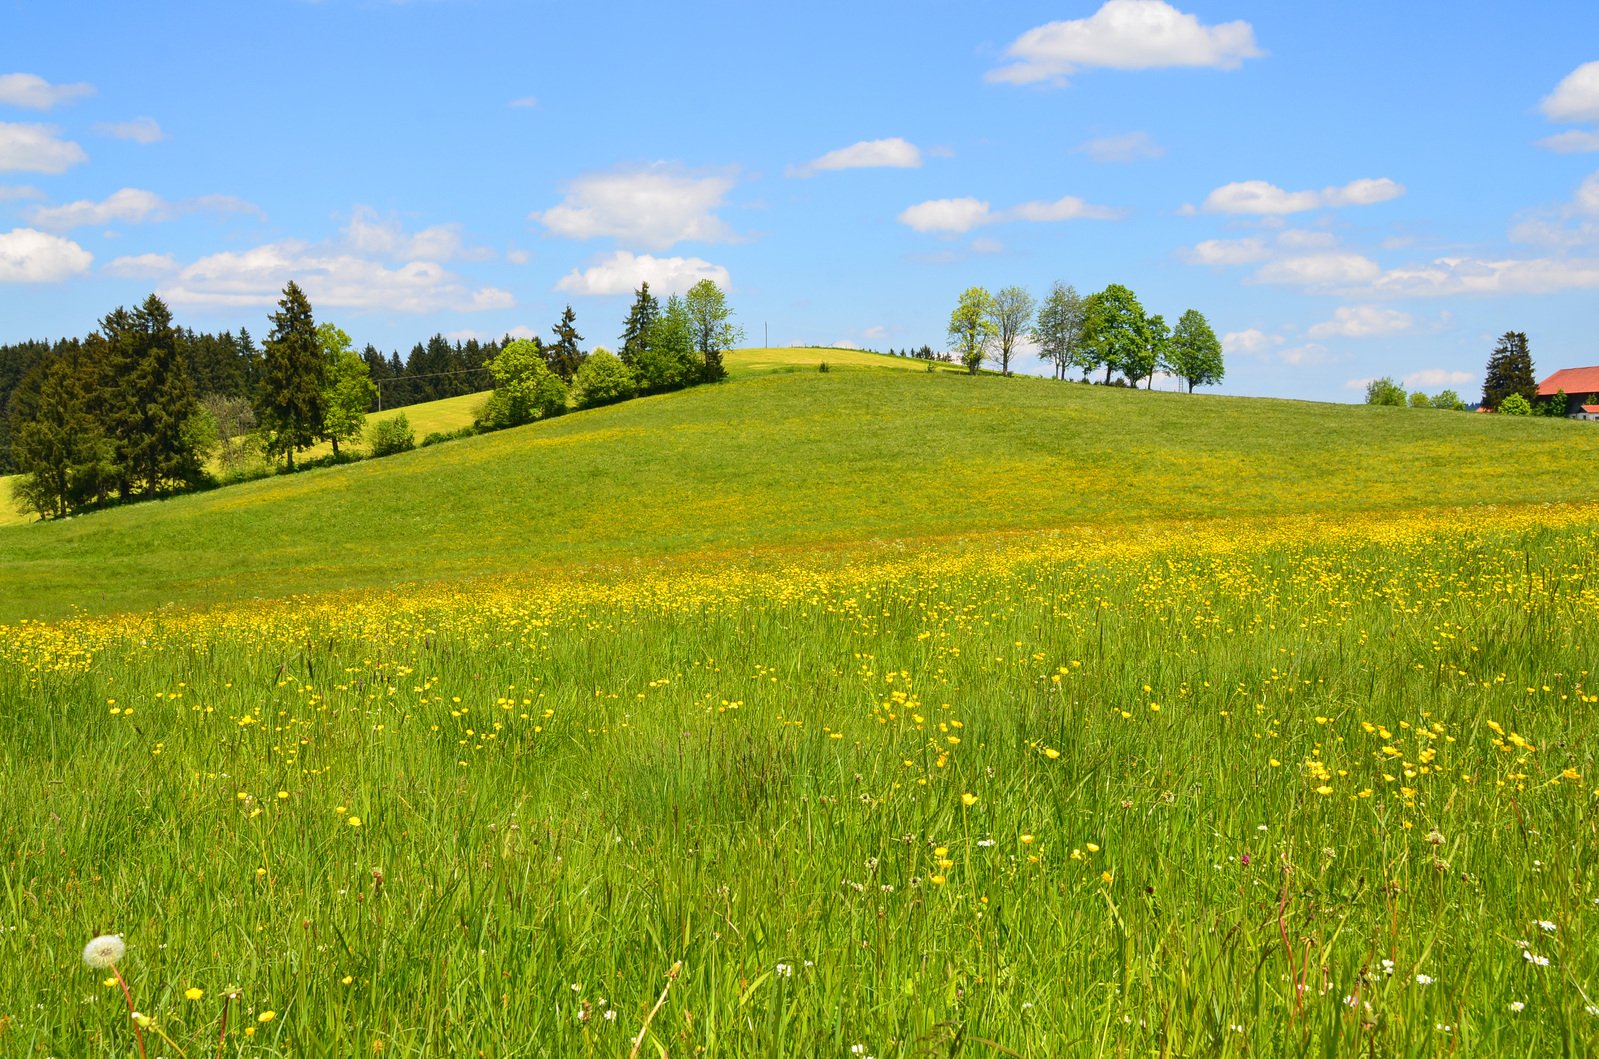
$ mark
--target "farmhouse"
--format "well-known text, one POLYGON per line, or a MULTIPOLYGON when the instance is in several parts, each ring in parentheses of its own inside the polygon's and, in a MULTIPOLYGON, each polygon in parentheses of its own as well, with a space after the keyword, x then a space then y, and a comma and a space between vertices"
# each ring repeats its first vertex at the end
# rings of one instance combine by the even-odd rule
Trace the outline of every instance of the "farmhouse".
POLYGON ((1538 395, 1540 399, 1553 397, 1564 391, 1567 398, 1566 414, 1574 418, 1599 419, 1599 401, 1594 400, 1595 395, 1599 395, 1599 365, 1579 368, 1567 368, 1557 371, 1539 384, 1538 395))

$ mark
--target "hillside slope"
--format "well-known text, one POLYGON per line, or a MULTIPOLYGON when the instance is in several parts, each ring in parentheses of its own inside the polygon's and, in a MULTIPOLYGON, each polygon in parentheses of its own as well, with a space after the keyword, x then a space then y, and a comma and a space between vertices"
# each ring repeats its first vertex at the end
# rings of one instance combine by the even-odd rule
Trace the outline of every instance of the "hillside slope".
POLYGON ((0 528, 0 620, 333 589, 598 561, 1074 524, 1367 510, 1580 499, 1577 472, 1599 456, 1599 429, 1575 422, 1108 389, 1034 379, 914 372, 810 371, 767 375, 646 399, 380 460, 309 472, 60 522, 0 528))

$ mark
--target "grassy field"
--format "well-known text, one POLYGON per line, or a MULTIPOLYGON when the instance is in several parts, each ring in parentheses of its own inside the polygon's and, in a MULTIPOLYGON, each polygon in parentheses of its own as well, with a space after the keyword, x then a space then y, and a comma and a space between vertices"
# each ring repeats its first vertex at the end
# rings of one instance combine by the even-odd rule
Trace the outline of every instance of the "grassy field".
POLYGON ((1599 508, 1561 508, 1300 518, 989 537, 841 563, 725 564, 597 581, 566 574, 0 629, 4 862, 0 935, 0 1047, 12 1055, 129 1056, 133 1031, 116 981, 78 958, 91 935, 121 931, 129 948, 121 964, 154 1054, 281 1056, 1317 1056, 1590 1055, 1599 1042, 1594 645, 1599 644, 1599 508))
MULTIPOLYGON (((765 375, 649 398, 380 460, 303 473, 59 522, 0 528, 0 620, 161 606, 527 570, 915 539, 1005 530, 1299 514, 1335 519, 1363 511, 1562 501, 1581 494, 1579 469, 1599 458, 1599 431, 1584 423, 1110 389, 1036 379, 842 368, 765 375)), ((895 366, 910 362, 857 353, 895 366)))

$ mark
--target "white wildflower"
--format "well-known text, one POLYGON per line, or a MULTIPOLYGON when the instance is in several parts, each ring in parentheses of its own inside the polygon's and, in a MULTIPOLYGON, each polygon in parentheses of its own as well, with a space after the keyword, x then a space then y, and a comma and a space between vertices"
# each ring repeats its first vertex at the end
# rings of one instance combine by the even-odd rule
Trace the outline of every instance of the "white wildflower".
POLYGON ((1540 956, 1528 950, 1523 952, 1524 959, 1528 962, 1541 967, 1549 966, 1550 962, 1549 958, 1545 956, 1540 956))
POLYGON ((1415 976, 1415 980, 1418 984, 1425 985, 1429 985, 1434 983, 1435 979, 1432 977, 1423 973, 1419 973, 1415 976))
POLYGON ((83 960, 88 967, 94 969, 106 969, 121 961, 125 955, 126 947, 122 939, 116 935, 103 935, 93 938, 83 949, 83 960))
POLYGON ((793 970, 792 966, 784 963, 777 963, 775 969, 776 974, 781 977, 787 977, 792 976, 793 970))
POLYGON ((1540 920, 1537 925, 1544 931, 1548 933, 1553 933, 1557 931, 1557 927, 1555 923, 1547 920, 1540 920))
POLYGON ((1526 1006, 1524 1002, 1518 1000, 1510 1003, 1509 1008, 1511 1012, 1518 1013, 1522 1012, 1526 1006))

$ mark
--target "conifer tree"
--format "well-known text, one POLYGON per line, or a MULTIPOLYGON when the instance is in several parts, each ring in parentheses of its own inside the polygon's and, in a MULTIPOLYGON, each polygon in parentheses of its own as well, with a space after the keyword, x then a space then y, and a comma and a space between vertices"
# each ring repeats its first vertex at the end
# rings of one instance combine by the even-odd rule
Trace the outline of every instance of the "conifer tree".
POLYGON ((624 325, 619 356, 623 363, 631 367, 638 355, 645 349, 651 329, 660 315, 661 307, 659 301, 650 293, 648 282, 644 281, 636 292, 635 300, 624 325))
POLYGON ((261 384, 257 397, 257 418, 267 434, 267 450, 270 455, 285 455, 289 471, 294 470, 294 453, 315 443, 322 434, 325 410, 324 395, 327 371, 309 301, 295 282, 290 281, 284 290, 277 312, 271 316, 273 327, 265 342, 261 384))
POLYGON ((132 313, 120 308, 102 320, 109 356, 101 396, 105 410, 106 430, 113 444, 119 489, 124 498, 137 489, 152 498, 165 483, 192 484, 201 477, 204 457, 190 431, 199 408, 189 368, 181 354, 169 310, 154 293, 132 313))
POLYGON ((13 400, 19 421, 12 447, 17 469, 23 476, 13 489, 15 498, 29 510, 59 516, 104 497, 105 487, 113 475, 112 448, 89 405, 95 383, 94 365, 79 352, 75 342, 71 349, 36 367, 33 379, 25 380, 13 400))
POLYGON ((584 358, 580 345, 584 338, 575 330, 575 314, 569 303, 554 330, 554 343, 542 349, 549 368, 567 384, 571 383, 584 358))
POLYGON ((1527 335, 1520 332, 1506 332, 1501 336, 1486 367, 1482 403, 1489 408, 1498 409, 1501 403, 1512 394, 1519 394, 1530 403, 1536 399, 1537 389, 1527 335))

